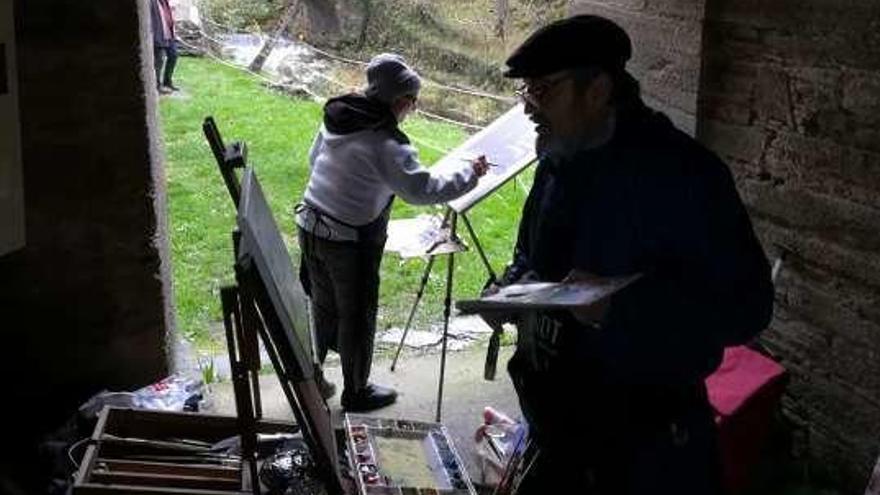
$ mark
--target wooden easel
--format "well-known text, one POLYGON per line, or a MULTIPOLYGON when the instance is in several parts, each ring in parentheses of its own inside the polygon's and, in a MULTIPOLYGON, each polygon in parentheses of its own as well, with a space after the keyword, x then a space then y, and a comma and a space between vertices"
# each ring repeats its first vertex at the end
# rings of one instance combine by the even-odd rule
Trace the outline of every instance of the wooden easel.
MULTIPOLYGON (((267 263, 248 221, 249 208, 264 208, 274 225, 253 170, 246 168, 246 145, 236 142, 226 147, 213 119, 208 116, 203 125, 203 130, 213 152, 224 181, 247 232, 235 229, 232 235, 235 258, 236 285, 222 288, 221 295, 239 427, 242 437, 242 458, 255 467, 252 471, 256 474, 256 424, 263 417, 259 388, 260 355, 258 342, 262 341, 299 426, 329 493, 345 493, 339 470, 335 439, 329 412, 315 381, 315 369, 309 351, 291 332, 293 324, 289 315, 280 310, 282 293, 268 281, 267 263), (238 168, 245 169, 241 182, 234 170, 238 168), (245 204, 242 204, 242 182, 245 182, 245 204)), ((255 494, 260 489, 255 477, 255 494)))
MULTIPOLYGON (((241 304, 240 292, 236 286, 221 287, 221 301, 237 415, 242 447, 242 462, 249 463, 255 494, 259 494, 259 481, 257 475, 256 451, 257 439, 255 428, 256 422, 262 418, 262 407, 259 389, 260 356, 256 334, 245 329, 253 327, 253 315, 246 305, 241 304)), ((234 169, 245 167, 247 151, 245 143, 235 142, 226 147, 212 117, 207 117, 203 124, 203 131, 214 155, 228 191, 236 208, 239 206, 241 188, 234 169)), ((236 230, 233 234, 233 244, 234 254, 237 259, 240 235, 236 230)))

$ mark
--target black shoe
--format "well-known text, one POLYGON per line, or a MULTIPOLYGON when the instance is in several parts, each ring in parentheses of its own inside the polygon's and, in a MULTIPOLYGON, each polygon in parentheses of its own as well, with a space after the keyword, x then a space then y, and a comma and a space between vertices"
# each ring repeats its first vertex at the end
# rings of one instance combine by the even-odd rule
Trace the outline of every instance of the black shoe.
POLYGON ((341 399, 342 408, 347 411, 356 412, 365 412, 385 407, 394 403, 397 397, 397 392, 390 388, 370 383, 363 389, 351 395, 348 390, 343 391, 341 399))
POLYGON ((180 89, 171 83, 170 83, 163 84, 164 87, 172 91, 176 92, 180 90, 180 89))
POLYGON ((316 382, 322 397, 327 400, 334 396, 336 391, 336 387, 334 383, 326 380, 322 375, 316 376, 316 382))

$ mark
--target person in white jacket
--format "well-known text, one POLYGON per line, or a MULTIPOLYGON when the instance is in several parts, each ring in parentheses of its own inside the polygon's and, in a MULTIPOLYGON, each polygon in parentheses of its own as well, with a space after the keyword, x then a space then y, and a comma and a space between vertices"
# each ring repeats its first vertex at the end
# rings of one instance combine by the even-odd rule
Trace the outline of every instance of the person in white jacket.
MULTIPOLYGON (((368 85, 363 93, 351 93, 328 100, 324 108, 324 119, 310 152, 310 176, 303 200, 297 207, 296 221, 302 257, 300 278, 312 304, 319 362, 323 363, 329 348, 339 352, 345 384, 340 403, 349 412, 373 410, 394 403, 397 395, 393 389, 369 382, 378 300, 379 270, 391 205, 396 195, 409 203, 422 205, 447 202, 472 190, 489 166, 483 157, 450 174, 432 173, 420 164, 416 150, 398 126, 415 108, 421 84, 418 74, 397 54, 381 54, 372 59, 366 71, 368 85)), ((327 399, 335 393, 335 387, 319 374, 318 381, 323 394, 327 399)))

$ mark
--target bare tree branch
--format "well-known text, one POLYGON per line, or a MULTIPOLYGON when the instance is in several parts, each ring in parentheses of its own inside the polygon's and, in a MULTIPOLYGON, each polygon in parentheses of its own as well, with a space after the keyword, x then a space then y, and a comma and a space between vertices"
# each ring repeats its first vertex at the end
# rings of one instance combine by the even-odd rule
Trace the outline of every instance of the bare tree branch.
POLYGON ((509 12, 509 0, 495 0, 495 35, 503 40, 505 39, 506 27, 508 22, 509 12))
POLYGON ((249 66, 249 70, 256 72, 261 71, 263 66, 277 43, 278 40, 284 33, 296 17, 300 9, 301 0, 289 0, 288 4, 283 15, 279 20, 278 24, 270 37, 266 39, 261 49, 249 66))

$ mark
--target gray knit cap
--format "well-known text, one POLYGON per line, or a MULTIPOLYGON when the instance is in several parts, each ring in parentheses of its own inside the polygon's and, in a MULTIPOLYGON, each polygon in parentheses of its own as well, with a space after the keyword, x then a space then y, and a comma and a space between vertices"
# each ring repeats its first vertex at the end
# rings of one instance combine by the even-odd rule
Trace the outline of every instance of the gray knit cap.
POLYGON ((400 55, 389 53, 385 53, 374 56, 367 67, 366 72, 368 85, 365 92, 368 97, 375 98, 386 103, 391 103, 395 98, 405 95, 417 95, 421 86, 420 77, 413 69, 409 67, 400 55))

